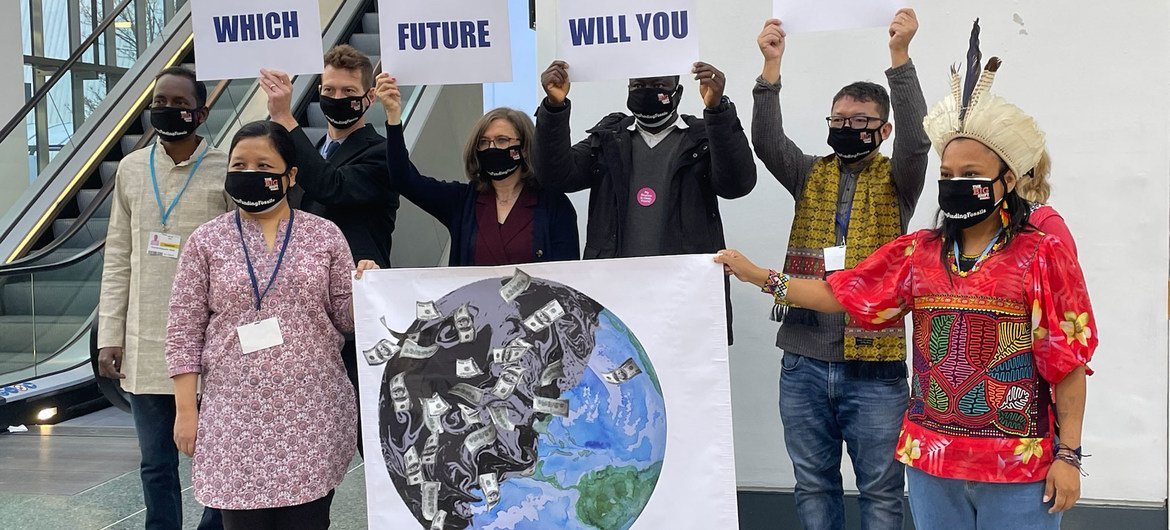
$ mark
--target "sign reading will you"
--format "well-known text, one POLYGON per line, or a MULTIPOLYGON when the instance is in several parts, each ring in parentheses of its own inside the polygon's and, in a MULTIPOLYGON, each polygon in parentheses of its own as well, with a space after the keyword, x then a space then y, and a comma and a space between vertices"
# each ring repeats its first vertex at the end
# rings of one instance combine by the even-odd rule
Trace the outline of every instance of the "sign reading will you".
POLYGON ((192 0, 192 21, 198 60, 196 66, 198 78, 204 80, 251 78, 258 77, 260 68, 270 68, 284 71, 292 75, 321 73, 323 68, 320 14, 317 0, 258 0, 247 2, 236 0, 192 0))
POLYGON ((557 58, 568 62, 570 78, 576 82, 687 74, 699 58, 698 38, 695 29, 694 0, 642 0, 636 3, 625 0, 562 0, 558 7, 558 38, 557 58))
POLYGON ((459 0, 429 0, 424 2, 403 0, 379 0, 380 34, 383 70, 393 75, 402 85, 445 84, 471 84, 512 81, 511 47, 509 25, 508 0, 482 0, 474 2, 459 0))

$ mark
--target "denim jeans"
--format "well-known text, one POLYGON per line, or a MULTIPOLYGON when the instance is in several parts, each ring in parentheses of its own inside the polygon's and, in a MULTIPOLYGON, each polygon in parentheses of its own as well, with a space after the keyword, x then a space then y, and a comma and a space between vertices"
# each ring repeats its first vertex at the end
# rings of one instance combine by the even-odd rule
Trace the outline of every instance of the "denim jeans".
POLYGON ((900 530, 903 524, 903 508, 904 466, 894 458, 903 415, 908 404, 908 384, 904 377, 889 379, 862 379, 846 377, 846 363, 830 363, 787 352, 783 356, 780 383, 780 410, 787 450, 794 467, 797 484, 795 494, 798 515, 805 530, 836 530, 844 528, 845 520, 842 477, 840 472, 843 441, 852 460, 860 494, 861 529, 900 530))
POLYGON ((992 483, 940 478, 913 468, 907 468, 907 477, 912 514, 916 530, 975 530, 979 529, 996 530, 1006 529, 1017 530, 1059 530, 1062 514, 1051 514, 1047 512, 1052 503, 1042 503, 1045 486, 1045 481, 1025 483, 992 483))
MULTIPOLYGON (((129 398, 141 453, 140 473, 146 510, 146 530, 176 530, 182 528, 182 498, 178 466, 179 462, 178 449, 174 442, 174 425, 177 414, 174 395, 144 394, 130 394, 129 398)), ((198 530, 222 530, 220 511, 210 508, 205 508, 198 530)))

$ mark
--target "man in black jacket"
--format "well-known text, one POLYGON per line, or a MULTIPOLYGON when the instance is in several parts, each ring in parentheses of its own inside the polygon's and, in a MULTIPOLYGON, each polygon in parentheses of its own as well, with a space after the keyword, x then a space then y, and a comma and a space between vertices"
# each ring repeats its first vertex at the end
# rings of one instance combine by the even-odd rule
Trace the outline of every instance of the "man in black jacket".
POLYGON ((325 66, 320 85, 320 105, 329 125, 327 134, 315 144, 298 124, 290 109, 292 85, 287 74, 272 70, 261 70, 260 85, 269 97, 268 109, 272 120, 289 130, 297 146, 297 155, 293 164, 298 168, 297 187, 289 192, 293 207, 323 217, 337 224, 345 236, 356 261, 370 259, 384 269, 390 266, 391 241, 399 200, 398 194, 391 188, 385 156, 385 140, 362 116, 373 102, 373 67, 369 58, 349 45, 337 45, 324 56, 325 66))
MULTIPOLYGON (((292 206, 325 218, 338 225, 350 246, 355 262, 368 259, 385 268, 390 267, 391 239, 400 198, 391 186, 385 154, 385 139, 364 121, 364 114, 373 101, 373 66, 369 58, 349 45, 338 45, 325 54, 320 89, 321 109, 329 123, 327 134, 315 145, 293 117, 291 110, 292 85, 287 73, 271 70, 261 70, 260 85, 269 97, 268 108, 272 121, 279 123, 290 131, 297 148, 293 166, 298 167, 297 186, 288 193, 292 206)), ((350 339, 342 349, 342 357, 348 375, 358 396, 356 347, 350 339)), ((359 417, 358 448, 362 449, 359 417)))
MULTIPOLYGON (((574 145, 570 141, 569 64, 556 60, 542 75, 541 81, 547 96, 537 112, 535 177, 544 188, 567 193, 591 188, 584 258, 588 259, 705 253, 714 253, 726 246, 717 199, 734 199, 747 195, 756 185, 756 168, 752 151, 733 104, 724 95, 725 75, 710 64, 698 62, 693 69, 705 107, 703 119, 676 112, 683 90, 678 76, 629 79, 628 107, 633 116, 613 112, 588 131, 590 136, 574 145)), ((730 341, 730 304, 728 300, 729 334, 730 341)))

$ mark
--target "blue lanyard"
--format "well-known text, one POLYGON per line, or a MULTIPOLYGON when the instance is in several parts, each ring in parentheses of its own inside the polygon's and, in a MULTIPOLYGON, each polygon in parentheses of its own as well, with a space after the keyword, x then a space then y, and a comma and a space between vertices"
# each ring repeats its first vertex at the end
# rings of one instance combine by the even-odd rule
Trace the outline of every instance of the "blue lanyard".
POLYGON ((156 201, 159 208, 161 221, 165 231, 170 216, 184 194, 210 147, 209 143, 194 164, 185 183, 180 191, 173 199, 169 207, 164 209, 163 202, 156 176, 155 161, 155 154, 158 143, 152 144, 149 160, 151 178, 156 201))
MULTIPOLYGON (((1003 232, 1002 227, 992 239, 979 257, 975 262, 975 265, 983 261, 989 254, 994 246, 998 241, 1003 232)), ((956 266, 959 263, 963 255, 960 252, 960 251, 957 239, 954 243, 954 253, 956 266)))
POLYGON ((260 311, 262 300, 270 290, 276 279, 285 255, 292 233, 294 218, 294 211, 290 210, 290 214, 284 240, 274 268, 271 276, 263 292, 260 291, 255 271, 247 247, 242 228, 241 216, 237 209, 235 219, 241 238, 241 242, 245 258, 247 269, 256 299, 256 310, 260 311))

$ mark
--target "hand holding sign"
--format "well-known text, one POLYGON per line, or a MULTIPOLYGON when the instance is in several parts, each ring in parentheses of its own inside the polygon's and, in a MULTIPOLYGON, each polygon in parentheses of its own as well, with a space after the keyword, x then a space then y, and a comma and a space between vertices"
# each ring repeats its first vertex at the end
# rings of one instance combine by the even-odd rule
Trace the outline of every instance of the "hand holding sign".
POLYGON ((700 81, 699 91, 702 98, 707 109, 714 109, 720 105, 724 92, 726 81, 725 75, 713 66, 702 62, 696 62, 693 67, 692 71, 695 75, 695 79, 700 81))
POLYGON ((402 111, 401 98, 401 92, 396 79, 388 73, 384 72, 377 76, 375 92, 378 98, 382 103, 386 111, 388 125, 397 125, 401 124, 401 115, 402 111))
POLYGON ((563 61, 557 61, 553 62, 542 74, 541 81, 550 104, 556 106, 560 106, 564 104, 570 89, 571 84, 568 71, 569 65, 563 61))
POLYGON ((909 46, 919 27, 915 11, 909 8, 903 8, 898 11, 893 20, 889 29, 890 40, 889 45, 891 52, 893 66, 897 67, 909 61, 909 46))
POLYGON ((271 121, 279 123, 289 130, 295 129, 298 125, 291 112, 292 83, 288 74, 278 70, 271 70, 261 68, 258 80, 261 88, 268 97, 267 108, 271 121))

